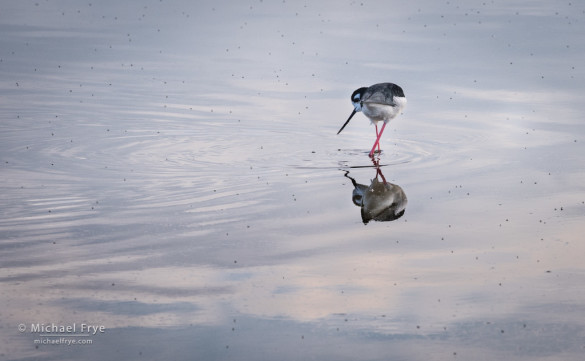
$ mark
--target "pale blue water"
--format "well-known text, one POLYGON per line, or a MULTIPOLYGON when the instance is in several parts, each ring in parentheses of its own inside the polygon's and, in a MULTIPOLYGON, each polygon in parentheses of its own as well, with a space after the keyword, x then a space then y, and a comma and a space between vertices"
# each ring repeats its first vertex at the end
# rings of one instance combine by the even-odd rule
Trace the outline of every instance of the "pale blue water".
POLYGON ((316 2, 270 1, 196 3, 164 0, 139 2, 5 1, 0 3, 0 241, 0 360, 217 360, 581 360, 585 351, 584 234, 585 228, 585 125, 583 118, 585 7, 577 2, 516 1, 316 2), (400 187, 408 199, 403 215, 392 221, 365 221, 352 199, 355 181, 366 189, 378 173, 367 155, 374 141, 374 128, 359 113, 339 136, 335 134, 351 112, 350 94, 358 87, 391 81, 402 86, 409 101, 406 110, 388 125, 382 139, 378 179, 400 187), (76 326, 75 331, 41 332, 36 326, 76 326), (61 340, 91 340, 86 345, 38 344, 61 340), (81 324, 103 326, 103 332, 88 336, 81 324))

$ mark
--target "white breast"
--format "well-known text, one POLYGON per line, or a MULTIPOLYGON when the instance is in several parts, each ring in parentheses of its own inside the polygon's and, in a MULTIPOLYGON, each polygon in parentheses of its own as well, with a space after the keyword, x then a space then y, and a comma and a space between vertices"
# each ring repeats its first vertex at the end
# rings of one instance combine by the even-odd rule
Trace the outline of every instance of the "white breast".
POLYGON ((393 97, 394 105, 385 104, 365 101, 362 106, 362 111, 372 122, 376 122, 381 121, 388 122, 399 114, 406 105, 406 97, 393 97))

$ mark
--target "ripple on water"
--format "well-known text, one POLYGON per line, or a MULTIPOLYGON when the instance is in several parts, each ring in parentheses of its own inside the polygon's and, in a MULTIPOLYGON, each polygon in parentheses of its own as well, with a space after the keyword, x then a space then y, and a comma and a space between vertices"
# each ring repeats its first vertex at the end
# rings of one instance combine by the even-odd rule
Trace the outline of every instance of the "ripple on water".
MULTIPOLYGON (((395 139, 391 145, 385 147, 380 154, 376 154, 375 158, 380 160, 379 166, 391 166, 405 164, 415 164, 420 167, 431 166, 440 156, 445 151, 440 143, 436 143, 405 139, 395 139)), ((291 167, 302 169, 328 169, 351 168, 365 168, 374 167, 370 157, 368 156, 369 150, 364 148, 360 149, 356 148, 337 148, 339 149, 326 151, 326 157, 315 153, 309 156, 297 157, 297 163, 290 164, 291 167)))

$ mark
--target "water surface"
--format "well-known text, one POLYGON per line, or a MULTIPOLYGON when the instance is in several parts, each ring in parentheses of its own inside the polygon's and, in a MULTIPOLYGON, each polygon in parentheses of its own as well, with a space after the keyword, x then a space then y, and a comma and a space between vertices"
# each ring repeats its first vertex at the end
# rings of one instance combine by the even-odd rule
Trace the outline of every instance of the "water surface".
POLYGON ((577 2, 515 1, 316 2, 270 1, 196 3, 164 0, 137 3, 50 1, 3 2, 0 6, 0 125, 1 189, 0 360, 152 359, 195 360, 495 360, 581 360, 585 348, 583 239, 585 211, 585 129, 582 110, 585 7, 577 2), (350 94, 357 88, 388 81, 402 85, 409 102, 404 112, 386 127, 376 167, 367 155, 374 140, 374 129, 361 113, 339 135, 335 134, 351 111, 350 94), (353 189, 367 190, 375 179, 402 188, 404 214, 391 221, 364 220, 353 189), (35 345, 35 340, 56 338, 31 331, 33 324, 77 325, 77 331, 65 338, 79 340, 81 323, 105 326, 89 345, 35 345))

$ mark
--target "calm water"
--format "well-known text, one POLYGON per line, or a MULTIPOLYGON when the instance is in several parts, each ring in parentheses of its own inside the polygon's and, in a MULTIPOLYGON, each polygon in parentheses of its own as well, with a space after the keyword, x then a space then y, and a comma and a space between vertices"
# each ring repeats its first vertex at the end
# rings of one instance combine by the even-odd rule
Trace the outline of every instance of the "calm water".
POLYGON ((585 241, 585 128, 584 113, 585 5, 579 2, 521 1, 305 1, 194 2, 161 0, 128 2, 33 1, 0 1, 0 267, 0 360, 582 360, 585 353, 585 241), (360 113, 339 136, 335 134, 352 110, 349 97, 354 89, 387 80, 403 86, 409 106, 386 128, 376 168, 367 155, 374 140, 374 129, 360 113), (394 206, 381 216, 379 203, 394 206), (101 326, 94 336, 85 325, 101 326), (91 344, 65 345, 72 340, 91 344), (373 205, 368 191, 378 197, 373 205))

